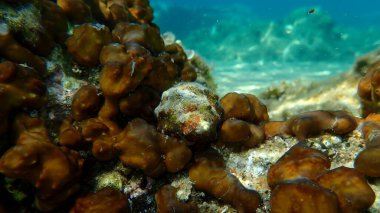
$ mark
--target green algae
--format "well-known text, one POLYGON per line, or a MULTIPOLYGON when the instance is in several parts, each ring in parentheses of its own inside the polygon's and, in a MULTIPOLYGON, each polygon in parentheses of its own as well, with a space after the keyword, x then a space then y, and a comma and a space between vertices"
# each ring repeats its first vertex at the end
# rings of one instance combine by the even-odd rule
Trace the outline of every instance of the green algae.
POLYGON ((39 32, 45 30, 41 24, 41 15, 40 11, 36 5, 37 4, 28 4, 22 7, 13 7, 8 5, 4 3, 0 3, 0 20, 6 23, 9 27, 11 31, 21 34, 26 41, 31 43, 35 43, 38 39, 39 32))
POLYGON ((21 190, 17 187, 17 181, 15 179, 9 178, 4 178, 5 182, 5 188, 10 194, 14 200, 18 202, 22 201, 26 199, 28 195, 21 190))

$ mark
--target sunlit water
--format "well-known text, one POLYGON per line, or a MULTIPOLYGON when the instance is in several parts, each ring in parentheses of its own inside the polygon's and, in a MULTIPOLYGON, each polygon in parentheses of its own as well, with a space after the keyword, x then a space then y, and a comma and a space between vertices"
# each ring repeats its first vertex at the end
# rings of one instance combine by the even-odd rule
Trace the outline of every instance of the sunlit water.
POLYGON ((253 93, 256 94, 264 90, 269 86, 279 84, 283 81, 288 81, 296 79, 301 79, 305 81, 310 81, 326 79, 344 71, 351 65, 345 64, 308 62, 292 63, 273 63, 262 65, 263 64, 247 63, 236 63, 233 61, 228 62, 217 62, 214 66, 214 79, 218 85, 217 92, 221 95, 232 91, 253 93))
POLYGON ((380 4, 377 0, 369 0, 355 1, 351 0, 345 1, 318 0, 308 1, 295 0, 290 2, 270 0, 266 1, 244 0, 229 1, 221 0, 195 1, 151 0, 156 13, 156 22, 161 28, 162 32, 170 31, 174 33, 177 39, 182 41, 186 48, 193 49, 201 55, 213 68, 213 75, 218 87, 218 93, 223 94, 230 91, 249 92, 256 93, 271 85, 280 83, 282 81, 292 80, 301 78, 305 81, 325 79, 350 69, 357 57, 380 46, 380 24, 375 20, 380 20, 380 12, 372 6, 380 4))

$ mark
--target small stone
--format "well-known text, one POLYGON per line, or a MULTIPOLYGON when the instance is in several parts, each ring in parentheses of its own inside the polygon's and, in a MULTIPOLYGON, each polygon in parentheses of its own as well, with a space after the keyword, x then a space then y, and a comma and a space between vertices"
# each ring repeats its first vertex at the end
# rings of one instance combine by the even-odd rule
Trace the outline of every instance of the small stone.
POLYGON ((160 105, 154 110, 158 121, 158 130, 166 134, 170 134, 186 138, 188 140, 194 142, 207 142, 215 140, 217 137, 217 127, 221 120, 222 116, 222 110, 218 102, 218 97, 208 88, 198 83, 191 82, 177 84, 165 91, 162 95, 160 105))

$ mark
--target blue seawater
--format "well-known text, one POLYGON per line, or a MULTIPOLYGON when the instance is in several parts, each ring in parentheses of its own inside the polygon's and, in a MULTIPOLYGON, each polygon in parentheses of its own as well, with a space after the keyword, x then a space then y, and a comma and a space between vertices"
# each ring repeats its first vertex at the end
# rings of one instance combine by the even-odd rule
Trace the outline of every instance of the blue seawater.
POLYGON ((257 92, 271 85, 282 81, 295 79, 316 80, 327 78, 350 69, 356 58, 361 55, 380 47, 380 17, 380 0, 293 0, 289 1, 269 0, 264 1, 254 0, 194 0, 190 1, 178 0, 151 0, 155 13, 155 21, 160 27, 162 32, 173 32, 186 48, 195 50, 214 68, 213 75, 218 85, 219 93, 223 94, 228 91, 257 92))

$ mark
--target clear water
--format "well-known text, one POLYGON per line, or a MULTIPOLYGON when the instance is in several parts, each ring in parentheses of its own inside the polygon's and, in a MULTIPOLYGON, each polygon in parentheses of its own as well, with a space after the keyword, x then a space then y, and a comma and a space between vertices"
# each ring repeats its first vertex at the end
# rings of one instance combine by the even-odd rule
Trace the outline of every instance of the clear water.
POLYGON ((162 32, 172 31, 178 39, 182 41, 186 48, 193 49, 202 55, 214 68, 213 74, 218 86, 219 93, 223 94, 228 91, 257 92, 268 86, 282 81, 303 78, 309 80, 315 80, 327 78, 348 70, 352 65, 357 57, 380 46, 380 21, 379 0, 303 0, 293 0, 289 1, 269 0, 264 1, 254 0, 236 0, 232 2, 225 0, 194 0, 190 1, 172 0, 151 0, 155 13, 155 21, 160 27, 162 32))

